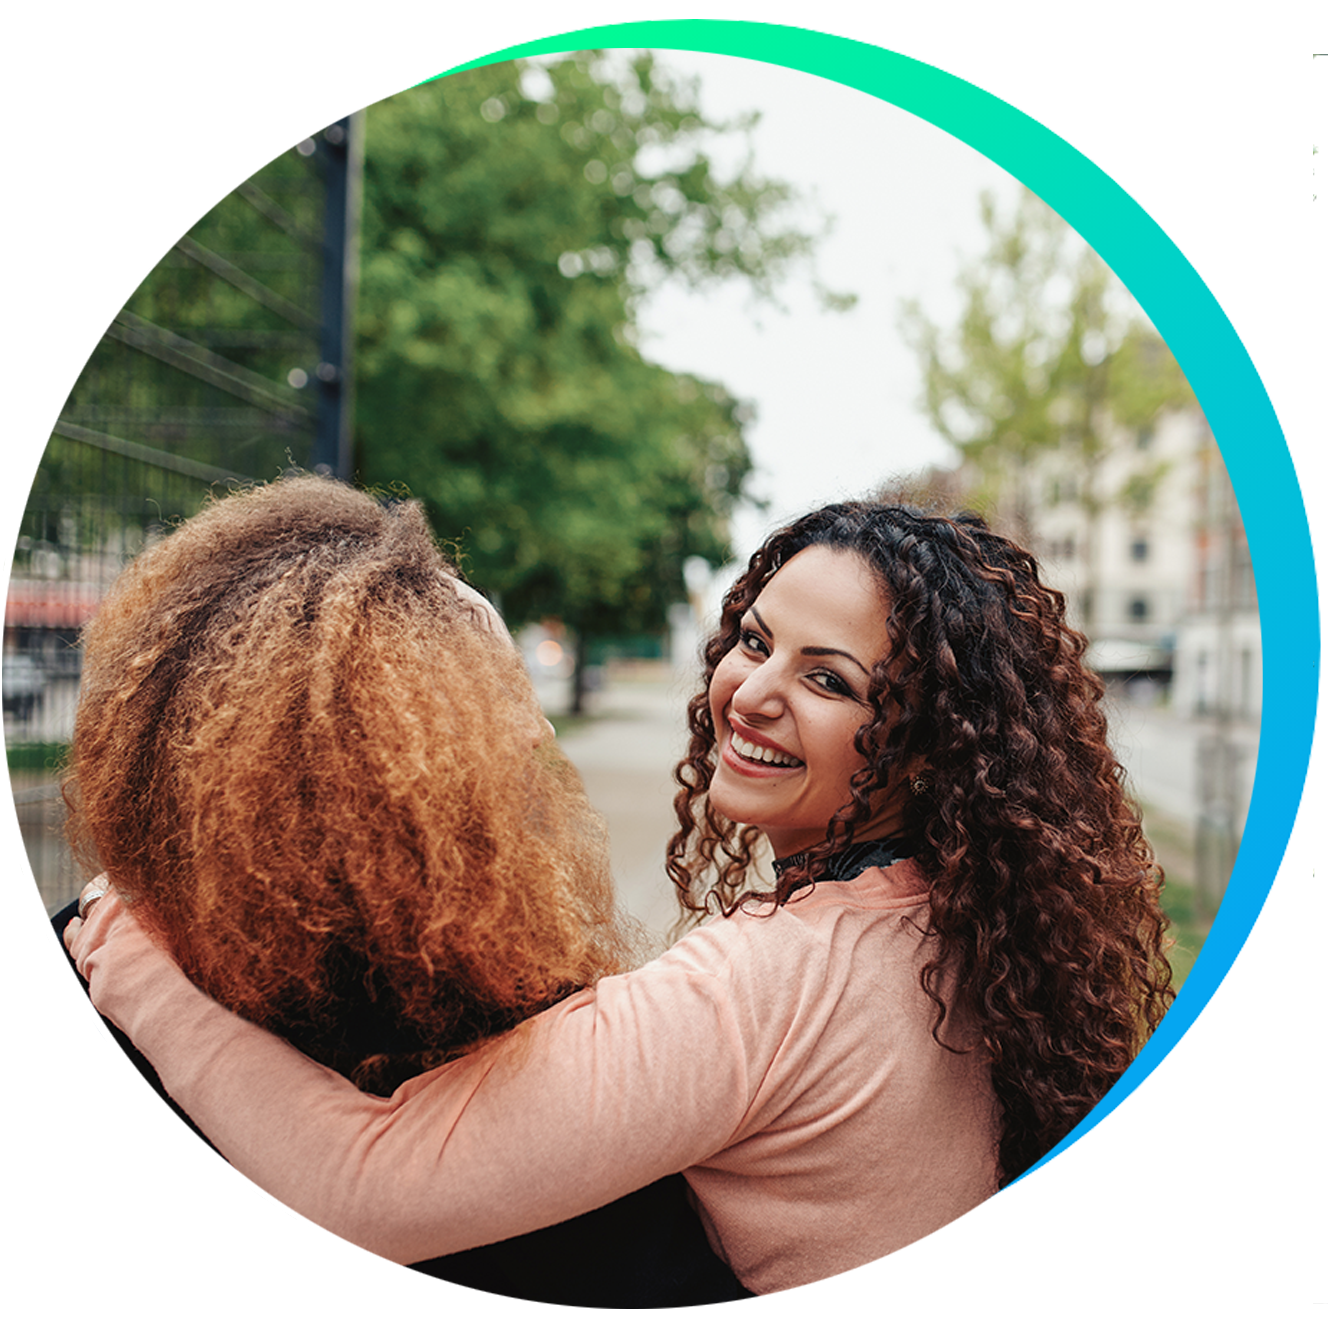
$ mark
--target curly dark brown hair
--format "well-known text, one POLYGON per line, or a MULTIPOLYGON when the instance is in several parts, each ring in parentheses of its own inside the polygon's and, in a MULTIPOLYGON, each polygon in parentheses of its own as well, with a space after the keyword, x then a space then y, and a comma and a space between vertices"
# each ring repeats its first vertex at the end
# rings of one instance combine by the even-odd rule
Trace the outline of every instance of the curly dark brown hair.
POLYGON ((925 768, 926 790, 909 801, 907 836, 930 885, 930 928, 939 946, 921 981, 938 1008, 932 1035, 944 1046, 948 991, 975 1016, 1000 1109, 999 1169, 1006 1183, 1031 1166, 1079 1122, 1125 1070, 1174 998, 1159 899, 1162 875, 1122 786, 1122 770, 1108 745, 1102 682, 1083 663, 1086 638, 1066 625, 1064 596, 1041 583, 1035 558, 968 512, 945 518, 905 506, 842 502, 814 512, 770 536, 725 599, 719 627, 704 649, 704 687, 739 637, 739 620, 783 563, 812 545, 852 551, 868 562, 880 584, 892 649, 873 669, 869 697, 873 713, 854 738, 865 763, 820 849, 780 875, 772 891, 748 884, 759 830, 727 821, 705 798, 715 769, 716 737, 706 689, 689 702, 690 746, 676 770, 679 829, 670 842, 667 867, 687 919, 759 900, 781 905, 816 882, 832 853, 852 842, 854 827, 869 816, 871 794, 891 786, 892 773, 925 768))
POLYGON ((168 947, 195 983, 233 1010, 290 1038, 309 1054, 380 1091, 633 962, 632 934, 615 910, 604 831, 572 769, 552 744, 533 745, 539 710, 517 651, 461 593, 415 502, 386 503, 334 481, 301 475, 216 500, 129 565, 85 632, 83 685, 65 788, 71 842, 83 866, 106 872, 138 919, 168 947))

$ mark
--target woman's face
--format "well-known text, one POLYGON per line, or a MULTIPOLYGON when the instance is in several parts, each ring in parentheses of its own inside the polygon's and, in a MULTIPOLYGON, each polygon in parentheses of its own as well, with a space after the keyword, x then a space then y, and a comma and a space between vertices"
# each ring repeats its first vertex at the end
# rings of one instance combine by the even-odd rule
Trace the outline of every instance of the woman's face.
MULTIPOLYGON (((455 579, 453 583, 460 598, 478 611, 479 618, 486 628, 503 639, 516 651, 517 647, 502 617, 494 606, 477 591, 459 579, 455 579)), ((532 749, 556 734, 552 724, 536 707, 532 713, 514 713, 514 720, 529 730, 532 749)))
MULTIPOLYGON (((709 795, 713 807, 731 820, 756 825, 767 835, 778 858, 824 842, 830 819, 850 802, 850 777, 866 764, 853 745, 857 731, 872 715, 867 699, 870 668, 888 653, 889 644, 882 590, 867 562, 856 553, 813 545, 794 556, 769 580, 741 620, 739 641, 716 667, 708 692, 719 752, 709 795)), ((893 791, 878 795, 870 822, 854 830, 858 842, 901 830, 903 797, 893 791)))

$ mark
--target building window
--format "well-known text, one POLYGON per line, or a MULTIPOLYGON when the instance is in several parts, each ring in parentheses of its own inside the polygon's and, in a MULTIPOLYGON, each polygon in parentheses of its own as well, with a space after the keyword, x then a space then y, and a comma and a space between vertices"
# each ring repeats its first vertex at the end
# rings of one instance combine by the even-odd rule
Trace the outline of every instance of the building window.
POLYGON ((1132 622, 1145 622, 1149 620, 1150 614, 1150 608, 1147 598, 1142 596, 1138 596, 1129 600, 1128 609, 1128 616, 1132 622))
POLYGON ((1143 563, 1149 560, 1150 546, 1147 536, 1137 534, 1132 540, 1130 546, 1130 560, 1136 563, 1143 563))

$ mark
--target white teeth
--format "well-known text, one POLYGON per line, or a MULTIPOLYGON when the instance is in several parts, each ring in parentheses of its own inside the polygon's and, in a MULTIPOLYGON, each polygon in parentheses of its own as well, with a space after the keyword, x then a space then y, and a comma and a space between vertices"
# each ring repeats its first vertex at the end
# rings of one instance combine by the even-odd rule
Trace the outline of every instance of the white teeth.
POLYGON ((802 764, 797 759, 787 754, 753 744, 733 733, 730 740, 734 750, 747 759, 767 764, 790 767, 802 764))

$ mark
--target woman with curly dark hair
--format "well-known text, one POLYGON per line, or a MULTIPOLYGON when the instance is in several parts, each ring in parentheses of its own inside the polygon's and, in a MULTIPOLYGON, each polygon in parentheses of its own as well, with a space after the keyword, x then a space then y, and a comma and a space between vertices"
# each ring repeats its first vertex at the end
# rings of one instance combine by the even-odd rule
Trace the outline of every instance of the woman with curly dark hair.
POLYGON ((1066 626, 1064 596, 1042 584, 1034 557, 968 513, 949 519, 902 507, 848 502, 816 511, 769 538, 725 600, 721 626, 704 651, 707 690, 689 703, 690 747, 678 771, 680 829, 670 844, 668 868, 686 912, 732 911, 749 898, 785 902, 820 879, 839 879, 881 829, 880 797, 897 810, 887 825, 891 852, 907 852, 929 881, 930 929, 939 943, 921 978, 936 1007, 938 1038, 947 1012, 944 981, 972 1004, 1001 1112, 1000 1164, 1004 1182, 1017 1177, 1064 1137, 1106 1093, 1156 1027, 1174 995, 1163 943, 1167 923, 1159 905, 1161 873, 1121 784, 1122 771, 1108 744, 1101 681, 1082 664, 1086 640, 1066 626), (818 841, 790 845, 781 864, 772 893, 748 885, 757 829, 773 814, 715 814, 718 788, 749 773, 724 752, 756 733, 715 701, 772 655, 755 602, 779 569, 807 550, 871 568, 890 644, 862 681, 870 716, 853 735, 852 798, 834 808, 818 841))
POLYGON ((807 1283, 882 1256, 950 1221, 1026 1169, 1068 1132, 1114 1083, 1165 1011, 1171 992, 1158 899, 1160 879, 1106 742, 1100 683, 1082 666, 1084 640, 1065 625, 1063 597, 1041 584, 1033 558, 971 517, 939 518, 898 506, 838 503, 773 534, 729 595, 705 658, 705 687, 689 705, 691 745, 679 767, 678 828, 667 861, 686 913, 711 916, 650 966, 611 978, 529 1021, 512 1052, 500 1043, 413 1081, 388 1100, 368 1098, 212 1005, 111 906, 100 905, 74 949, 100 1008, 127 1029, 235 1164, 287 1202, 356 1242, 405 1263, 425 1240, 463 1242, 562 1217, 676 1169, 684 1171, 714 1247, 756 1293, 807 1283), (774 884, 759 883, 758 846, 773 854, 774 884))

